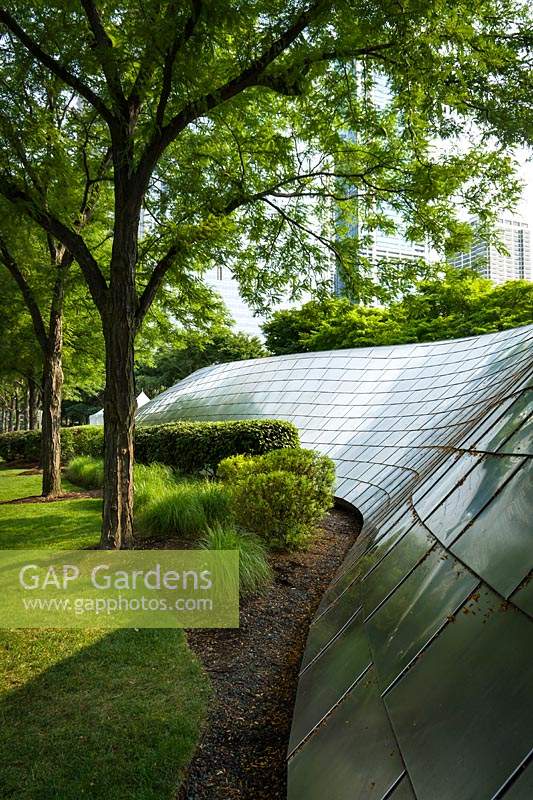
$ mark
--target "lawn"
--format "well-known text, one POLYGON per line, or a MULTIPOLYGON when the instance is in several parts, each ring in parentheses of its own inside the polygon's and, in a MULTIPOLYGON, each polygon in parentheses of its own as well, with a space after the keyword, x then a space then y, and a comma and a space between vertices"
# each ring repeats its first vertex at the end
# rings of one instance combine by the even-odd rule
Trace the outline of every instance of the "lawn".
MULTIPOLYGON (((38 548, 43 547, 58 549, 80 549, 97 545, 99 538, 101 503, 99 499, 81 498, 77 500, 66 500, 46 503, 0 504, 0 549, 38 548)), ((24 470, 0 468, 0 501, 39 495, 41 490, 41 475, 26 475, 24 470)), ((63 479, 63 489, 69 492, 82 490, 63 479)))
MULTIPOLYGON (((193 754, 201 730, 210 691, 205 674, 187 646, 181 630, 120 630, 112 632, 94 629, 77 631, 0 630, 0 797, 4 800, 77 800, 84 797, 99 800, 168 800, 174 797, 181 773, 193 754)), ((48 503, 0 505, 0 548, 83 548, 98 542, 100 502, 97 498, 48 503)), ((39 494, 39 475, 20 475, 16 470, 0 469, 0 500, 39 494)))

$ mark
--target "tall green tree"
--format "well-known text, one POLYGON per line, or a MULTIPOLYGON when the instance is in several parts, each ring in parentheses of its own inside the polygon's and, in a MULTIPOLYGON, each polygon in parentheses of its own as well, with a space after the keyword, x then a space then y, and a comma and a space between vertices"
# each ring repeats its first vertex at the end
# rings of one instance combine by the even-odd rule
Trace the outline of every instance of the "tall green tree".
POLYGON ((2 300, 2 311, 0 318, 0 430, 4 431, 15 427, 16 415, 14 407, 20 401, 27 401, 27 425, 29 429, 37 428, 37 412, 41 393, 42 361, 42 353, 36 342, 33 328, 22 299, 10 275, 0 269, 0 296, 2 300))
POLYGON ((526 325, 533 323, 533 283, 523 280, 510 281, 496 286, 489 280, 468 269, 458 270, 448 266, 438 278, 418 283, 416 292, 407 295, 402 302, 392 305, 390 309, 391 317, 403 331, 404 341, 431 341, 479 335, 526 325))
POLYGON ((269 351, 276 355, 280 355, 311 351, 309 339, 315 333, 321 329, 324 324, 336 317, 342 317, 354 309, 354 305, 349 299, 329 297, 321 300, 312 300, 299 307, 275 311, 261 327, 265 336, 265 343, 269 351))
MULTIPOLYGON (((69 327, 70 338, 86 337, 82 347, 86 353, 94 336, 94 306, 90 313, 92 320, 84 326, 83 301, 84 287, 77 270, 72 270, 74 259, 68 250, 52 236, 45 234, 43 230, 4 202, 0 206, 0 266, 6 270, 19 294, 33 330, 34 347, 39 348, 42 367, 41 389, 42 423, 41 465, 43 470, 42 496, 53 497, 61 494, 61 443, 60 439, 62 395, 64 380, 63 364, 65 329, 65 309, 69 299, 75 324, 69 327)), ((71 355, 77 351, 71 347, 71 355)), ((83 362, 78 358, 78 366, 83 362)))
POLYGON ((17 131, 19 147, 2 134, 0 192, 64 246, 80 265, 101 318, 106 352, 105 436, 105 482, 102 545, 107 547, 129 545, 132 537, 132 490, 135 338, 164 282, 187 286, 215 257, 231 262, 245 298, 268 305, 288 282, 295 289, 314 286, 327 274, 326 251, 333 251, 356 286, 359 277, 355 238, 331 232, 331 202, 339 204, 338 233, 351 231, 356 213, 371 225, 385 222, 387 204, 409 221, 408 235, 418 237, 427 232, 437 245, 448 241, 455 250, 468 231, 455 218, 454 201, 461 196, 469 211, 487 222, 497 206, 517 196, 509 149, 532 136, 529 112, 531 77, 526 55, 531 39, 527 10, 519 0, 466 0, 445 4, 438 0, 370 3, 355 0, 245 0, 237 6, 222 0, 98 2, 14 2, 0 9, 2 59, 0 93, 2 120, 17 131), (109 153, 110 164, 102 178, 113 195, 114 213, 109 219, 110 257, 99 249, 99 238, 79 226, 79 196, 85 175, 92 176, 109 153), (51 78, 64 105, 66 128, 61 136, 51 137, 43 88, 51 78), (45 201, 36 193, 31 174, 43 166, 39 136, 53 145, 49 160, 57 178, 45 201), (375 108, 369 88, 375 70, 388 76, 395 99, 386 110, 375 108), (475 148, 461 152, 453 140, 468 122, 475 124, 480 136, 475 148), (139 225, 144 205, 153 220, 154 230, 139 242, 139 225), (436 151, 435 137, 450 140, 455 146, 436 151))

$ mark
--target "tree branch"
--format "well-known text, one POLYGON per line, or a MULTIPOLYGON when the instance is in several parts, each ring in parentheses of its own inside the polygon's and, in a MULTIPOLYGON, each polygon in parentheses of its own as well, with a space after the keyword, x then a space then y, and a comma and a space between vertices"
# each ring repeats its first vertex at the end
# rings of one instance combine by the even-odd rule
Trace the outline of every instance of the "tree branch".
POLYGON ((62 64, 44 51, 38 43, 32 37, 27 34, 5 8, 0 7, 0 20, 35 58, 50 71, 74 89, 92 105, 109 125, 113 125, 115 121, 113 114, 100 97, 88 86, 62 64))
POLYGON ((0 258, 18 285, 31 318, 35 335, 43 352, 46 352, 48 345, 48 339, 43 319, 35 297, 30 287, 16 261, 9 250, 3 237, 0 237, 0 258))
POLYGON ((192 36, 201 13, 202 4, 202 0, 192 0, 192 5, 191 12, 181 34, 175 36, 171 46, 168 49, 165 55, 162 89, 156 112, 156 129, 161 130, 164 123, 164 117, 172 86, 172 78, 173 66, 178 52, 182 49, 192 36))
POLYGON ((283 209, 271 201, 267 197, 263 197, 262 201, 269 205, 273 209, 289 224, 305 233, 313 237, 334 254, 338 259, 342 261, 342 259, 338 250, 332 241, 312 230, 293 218, 283 209))
POLYGON ((138 330, 151 305, 158 290, 162 283, 167 272, 173 265, 181 249, 180 244, 174 243, 156 265, 139 299, 136 314, 136 322, 135 329, 138 330))
POLYGON ((257 81, 257 85, 264 86, 287 96, 297 96, 301 93, 300 82, 313 64, 340 60, 344 61, 359 59, 363 57, 369 57, 380 58, 381 52, 395 46, 390 42, 353 49, 343 49, 311 52, 302 58, 293 62, 282 69, 261 75, 257 81))
POLYGON ((2 114, 0 114, 0 124, 2 125, 4 135, 18 157, 20 162, 24 168, 34 188, 41 197, 45 197, 45 189, 32 165, 28 159, 20 138, 14 128, 10 120, 2 114))
POLYGON ((178 135, 183 130, 197 118, 236 96, 249 87, 256 86, 260 77, 271 63, 275 61, 298 37, 318 14, 330 4, 329 0, 314 0, 308 8, 300 12, 291 25, 255 59, 237 76, 231 79, 214 91, 188 104, 154 135, 147 145, 139 163, 136 173, 139 180, 138 184, 143 193, 159 157, 178 135))
POLYGON ((98 264, 89 250, 82 236, 75 231, 69 228, 46 210, 37 206, 29 194, 8 179, 2 179, 0 183, 0 193, 15 206, 23 210, 26 215, 63 244, 76 260, 81 268, 96 306, 103 313, 108 289, 107 284, 98 264))
POLYGON ((95 51, 99 57, 109 91, 122 115, 128 116, 128 105, 123 91, 119 72, 113 51, 113 44, 104 27, 102 21, 100 14, 93 0, 81 0, 89 25, 94 36, 96 46, 95 51))

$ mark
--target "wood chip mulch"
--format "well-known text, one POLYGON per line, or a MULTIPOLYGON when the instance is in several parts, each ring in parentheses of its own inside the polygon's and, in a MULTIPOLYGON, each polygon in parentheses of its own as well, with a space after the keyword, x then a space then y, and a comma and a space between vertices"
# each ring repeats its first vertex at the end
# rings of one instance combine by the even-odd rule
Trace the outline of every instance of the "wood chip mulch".
POLYGON ((309 624, 334 574, 360 530, 356 516, 345 510, 336 509, 328 514, 320 533, 308 552, 274 556, 271 560, 276 579, 266 594, 248 598, 241 602, 240 628, 235 630, 194 630, 187 633, 190 648, 198 655, 210 677, 214 693, 204 735, 176 800, 286 800, 286 755, 299 669, 309 624))

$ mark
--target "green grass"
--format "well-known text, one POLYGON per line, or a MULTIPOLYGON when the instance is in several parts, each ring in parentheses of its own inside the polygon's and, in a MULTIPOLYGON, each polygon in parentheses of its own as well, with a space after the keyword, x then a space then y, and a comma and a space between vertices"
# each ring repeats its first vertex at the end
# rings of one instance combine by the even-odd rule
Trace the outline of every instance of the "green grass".
POLYGON ((0 466, 0 501, 12 500, 13 499, 38 495, 41 493, 42 476, 38 474, 25 476, 21 476, 21 473, 25 471, 20 469, 5 468, 0 466))
POLYGON ((207 481, 193 480, 184 480, 172 486, 163 488, 141 507, 135 517, 136 535, 140 538, 155 538, 164 539, 175 536, 191 539, 199 538, 213 525, 226 522, 231 515, 229 493, 223 485, 207 481))
MULTIPOLYGON (((80 549, 96 546, 100 538, 101 515, 101 499, 82 499, 41 503, 7 504, 0 505, 0 549, 33 549, 44 547, 59 549, 80 549)), ((11 500, 40 494, 41 486, 41 475, 21 475, 25 470, 0 468, 0 500, 11 500)), ((76 487, 64 479, 63 485, 64 491, 75 491, 76 487)))
POLYGON ((110 633, 94 630, 79 631, 43 631, 25 630, 2 632, 0 636, 0 672, 4 689, 0 697, 0 797, 4 800, 78 800, 83 797, 92 800, 160 800, 174 798, 180 774, 194 752, 208 697, 206 680, 199 665, 188 649, 182 632, 169 630, 121 630, 110 633))
MULTIPOLYGON (((194 752, 206 713, 209 691, 207 678, 187 646, 181 630, 38 630, 0 630, 0 799, 5 800, 124 800, 172 800, 181 774, 194 752)), ((98 543, 101 501, 96 498, 43 503, 0 506, 0 548, 80 548, 98 543)), ((40 476, 21 476, 18 470, 0 469, 0 498, 11 499, 39 493, 40 476)))
POLYGON ((99 543, 101 520, 101 499, 80 499, 41 503, 6 505, 0 505, 0 549, 36 549, 41 547, 59 549, 82 549, 95 546, 99 543))
POLYGON ((75 484, 88 489, 102 488, 104 477, 103 460, 89 456, 78 456, 70 461, 65 471, 67 478, 75 484))
POLYGON ((218 524, 209 530, 199 543, 200 547, 211 550, 239 550, 239 578, 241 595, 262 591, 272 582, 273 574, 267 558, 267 551, 265 545, 254 535, 231 527, 218 524))
MULTIPOLYGON (((33 496, 40 496, 42 488, 42 474, 23 474, 28 470, 17 468, 7 468, 0 465, 0 501, 4 501, 9 500, 33 496)), ((62 477, 62 489, 66 492, 72 492, 81 491, 80 486, 73 483, 64 475, 62 477)))

